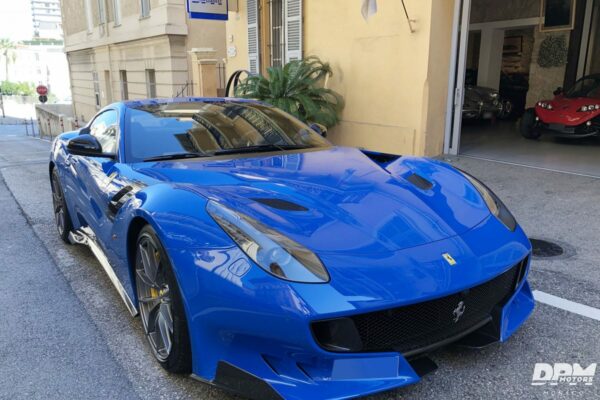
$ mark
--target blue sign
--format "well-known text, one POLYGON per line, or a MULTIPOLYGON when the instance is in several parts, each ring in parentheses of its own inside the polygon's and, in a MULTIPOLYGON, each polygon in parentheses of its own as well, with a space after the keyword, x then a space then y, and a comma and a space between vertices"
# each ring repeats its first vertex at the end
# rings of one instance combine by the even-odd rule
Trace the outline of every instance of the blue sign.
POLYGON ((228 0, 187 0, 187 9, 189 17, 193 19, 228 20, 228 0))

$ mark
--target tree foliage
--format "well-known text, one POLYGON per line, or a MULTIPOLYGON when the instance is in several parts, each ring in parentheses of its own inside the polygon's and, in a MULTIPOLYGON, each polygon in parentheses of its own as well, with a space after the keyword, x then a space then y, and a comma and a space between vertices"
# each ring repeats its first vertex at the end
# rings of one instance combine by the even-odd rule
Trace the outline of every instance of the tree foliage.
POLYGON ((2 81, 0 84, 0 92, 4 95, 17 95, 30 96, 34 94, 35 89, 33 83, 29 82, 18 82, 2 81))
POLYGON ((333 73, 328 63, 324 63, 316 57, 309 57, 303 60, 292 61, 281 67, 269 67, 267 77, 260 75, 250 76, 239 84, 235 93, 238 97, 255 99, 263 101, 279 108, 295 116, 306 123, 319 123, 331 128, 339 122, 339 114, 343 106, 343 99, 339 94, 332 90, 323 87, 323 80, 333 73))

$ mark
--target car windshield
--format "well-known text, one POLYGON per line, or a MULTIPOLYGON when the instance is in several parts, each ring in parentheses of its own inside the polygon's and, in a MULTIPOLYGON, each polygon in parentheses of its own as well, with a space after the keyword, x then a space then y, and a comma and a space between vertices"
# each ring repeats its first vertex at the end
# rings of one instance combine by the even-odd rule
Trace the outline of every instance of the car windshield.
POLYGON ((253 103, 227 101, 225 102, 187 102, 145 105, 129 108, 125 131, 125 143, 126 155, 129 162, 135 162, 175 158, 187 158, 191 156, 207 156, 223 154, 248 153, 264 151, 322 147, 330 146, 328 142, 305 124, 274 107, 253 103))
POLYGON ((589 98, 600 99, 600 78, 582 78, 574 84, 574 86, 566 93, 566 97, 570 98, 585 97, 589 98))

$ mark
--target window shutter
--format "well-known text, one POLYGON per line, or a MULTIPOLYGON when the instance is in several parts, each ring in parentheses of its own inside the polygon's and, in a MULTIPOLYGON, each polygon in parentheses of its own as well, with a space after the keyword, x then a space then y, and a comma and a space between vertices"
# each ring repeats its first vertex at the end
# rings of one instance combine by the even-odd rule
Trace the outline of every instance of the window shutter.
POLYGON ((285 0, 285 32, 286 62, 302 59, 303 34, 302 27, 302 0, 285 0))
POLYGON ((259 55, 259 38, 258 15, 258 0, 247 0, 247 4, 248 10, 247 9, 248 23, 248 42, 249 64, 249 69, 251 74, 260 74, 259 55))

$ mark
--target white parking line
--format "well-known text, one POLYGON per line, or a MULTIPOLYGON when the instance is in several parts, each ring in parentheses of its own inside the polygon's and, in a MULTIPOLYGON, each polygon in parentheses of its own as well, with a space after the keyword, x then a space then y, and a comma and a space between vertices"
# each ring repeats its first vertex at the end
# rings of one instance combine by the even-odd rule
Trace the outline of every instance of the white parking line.
POLYGON ((561 309, 580 315, 599 321, 600 321, 600 309, 595 308, 568 300, 543 292, 534 289, 533 294, 536 301, 542 303, 561 309))

